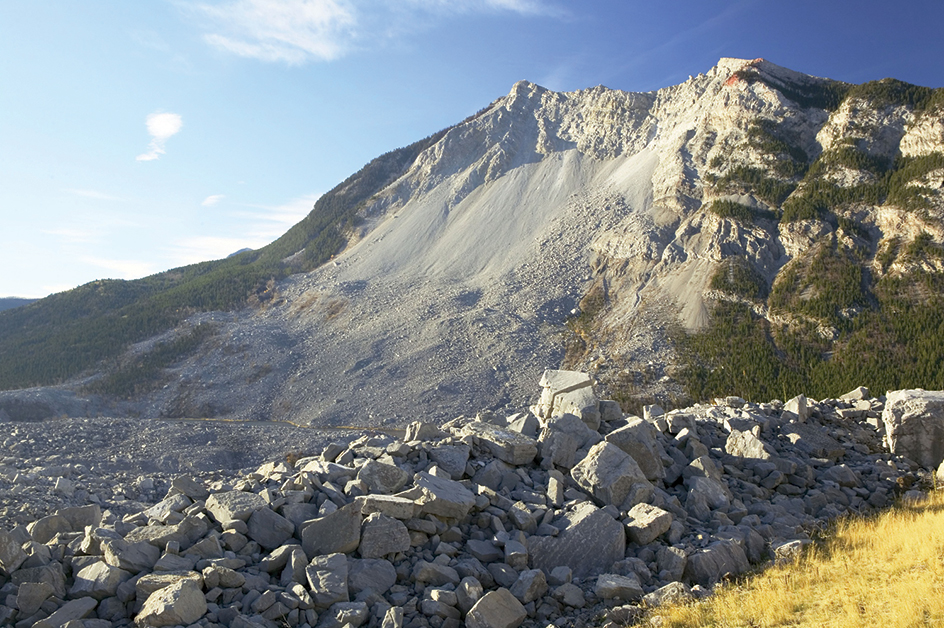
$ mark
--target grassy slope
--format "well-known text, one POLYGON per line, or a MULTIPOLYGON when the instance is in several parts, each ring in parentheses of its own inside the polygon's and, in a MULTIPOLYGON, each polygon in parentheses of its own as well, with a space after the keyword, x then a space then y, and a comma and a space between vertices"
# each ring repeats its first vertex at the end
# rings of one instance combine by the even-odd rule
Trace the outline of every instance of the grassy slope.
POLYGON ((661 616, 663 628, 747 626, 764 627, 789 626, 793 627, 926 626, 944 624, 944 599, 941 595, 944 576, 944 494, 938 490, 926 502, 902 505, 873 518, 840 520, 821 541, 813 545, 796 563, 777 566, 724 588, 703 602, 658 608, 650 612, 650 616, 661 616))

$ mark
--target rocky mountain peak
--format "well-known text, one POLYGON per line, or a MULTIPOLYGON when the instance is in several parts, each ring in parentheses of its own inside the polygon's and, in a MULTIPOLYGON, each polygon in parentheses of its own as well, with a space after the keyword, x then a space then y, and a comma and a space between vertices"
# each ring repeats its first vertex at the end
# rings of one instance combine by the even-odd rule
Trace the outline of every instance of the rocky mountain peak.
MULTIPOLYGON (((776 329, 808 328, 831 343, 854 328, 849 321, 881 301, 875 281, 935 267, 944 211, 944 128, 936 91, 889 80, 857 86, 802 74, 761 59, 722 59, 710 70, 654 92, 629 92, 600 87, 559 93, 524 80, 474 116, 410 148, 377 159, 376 179, 352 178, 333 194, 339 204, 351 197, 346 246, 321 267, 283 279, 248 315, 200 314, 217 325, 216 342, 177 366, 169 385, 132 402, 136 412, 302 419, 317 424, 403 422, 420 406, 434 418, 448 418, 482 404, 515 404, 536 374, 562 363, 589 371, 628 398, 684 396, 678 339, 709 329, 718 307, 739 307, 770 343, 776 329), (840 300, 829 292, 840 276, 850 278, 840 300)), ((813 337, 808 350, 824 361, 834 350, 813 337)))

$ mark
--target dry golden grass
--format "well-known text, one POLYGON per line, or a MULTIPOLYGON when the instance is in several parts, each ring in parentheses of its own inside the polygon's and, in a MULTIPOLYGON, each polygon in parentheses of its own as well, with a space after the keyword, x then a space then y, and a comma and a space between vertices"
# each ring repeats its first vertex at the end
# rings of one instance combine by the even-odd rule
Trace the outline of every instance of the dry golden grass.
POLYGON ((795 563, 773 567, 736 585, 730 585, 703 602, 655 609, 651 615, 661 617, 664 627, 842 627, 877 627, 944 626, 944 491, 938 491, 925 503, 899 506, 876 517, 865 519, 847 519, 833 526, 827 538, 815 544, 795 563))

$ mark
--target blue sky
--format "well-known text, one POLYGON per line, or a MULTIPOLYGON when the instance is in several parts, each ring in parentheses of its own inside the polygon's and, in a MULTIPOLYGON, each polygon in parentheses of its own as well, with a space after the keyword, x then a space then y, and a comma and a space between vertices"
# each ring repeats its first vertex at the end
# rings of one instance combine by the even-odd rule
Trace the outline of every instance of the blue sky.
POLYGON ((0 296, 39 297, 101 278, 130 279, 268 243, 305 215, 317 198, 379 154, 408 144, 455 123, 508 92, 514 82, 524 78, 558 91, 602 85, 628 91, 648 91, 680 82, 713 66, 721 56, 760 57, 801 72, 857 83, 889 76, 931 87, 944 86, 944 2, 794 1, 470 0, 6 0, 0 10, 0 296))

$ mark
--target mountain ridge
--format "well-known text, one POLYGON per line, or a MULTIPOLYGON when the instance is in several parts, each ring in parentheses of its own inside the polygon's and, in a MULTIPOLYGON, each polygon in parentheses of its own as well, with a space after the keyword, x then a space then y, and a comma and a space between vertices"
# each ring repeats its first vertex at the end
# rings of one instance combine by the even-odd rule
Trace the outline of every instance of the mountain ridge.
MULTIPOLYGON (((940 112, 941 92, 888 79, 857 86, 801 74, 763 60, 723 59, 708 72, 655 92, 633 93, 598 87, 559 94, 524 80, 469 119, 376 160, 337 187, 305 220, 268 248, 238 256, 228 263, 253 268, 252 282, 240 284, 247 308, 221 312, 192 310, 173 324, 183 326, 112 359, 106 373, 133 372, 139 356, 182 337, 180 347, 210 329, 188 356, 165 350, 150 382, 109 392, 107 373, 66 386, 89 396, 88 412, 273 419, 301 415, 315 424, 404 422, 419 405, 445 419, 490 400, 513 405, 536 373, 561 364, 592 371, 625 404, 717 394, 722 385, 743 387, 722 392, 767 399, 796 389, 827 397, 809 378, 835 385, 849 378, 828 373, 834 366, 796 367, 808 358, 826 364, 860 333, 884 324, 890 307, 913 307, 906 293, 922 290, 937 300, 940 259, 944 133, 940 112), (718 374, 738 350, 719 351, 706 340, 724 320, 741 322, 769 374, 760 388, 718 374), (405 390, 407 401, 390 402, 394 389, 405 390), (849 294, 832 295, 834 284, 849 294)), ((931 387, 938 375, 923 376, 931 387)))

